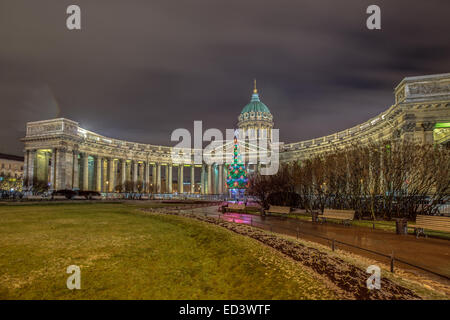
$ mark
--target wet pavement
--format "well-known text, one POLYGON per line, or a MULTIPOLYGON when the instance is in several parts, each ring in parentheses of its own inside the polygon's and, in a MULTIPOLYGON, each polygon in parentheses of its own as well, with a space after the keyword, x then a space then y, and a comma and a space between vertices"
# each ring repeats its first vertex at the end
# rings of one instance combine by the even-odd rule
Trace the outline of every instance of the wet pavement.
MULTIPOLYGON (((394 233, 381 230, 352 226, 345 226, 335 223, 327 223, 323 224, 289 218, 271 217, 263 217, 254 215, 235 213, 222 214, 217 211, 217 207, 194 209, 194 212, 215 216, 228 221, 251 225, 275 232, 297 237, 297 231, 299 238, 331 246, 331 239, 335 239, 335 247, 386 263, 391 262, 389 257, 393 254, 395 258, 432 271, 450 278, 450 240, 422 237, 418 239, 413 235, 398 235, 394 233), (384 255, 383 256, 363 250, 358 248, 371 250, 384 255)), ((395 260, 395 265, 399 266, 404 269, 417 274, 431 274, 415 267, 410 266, 395 260)))

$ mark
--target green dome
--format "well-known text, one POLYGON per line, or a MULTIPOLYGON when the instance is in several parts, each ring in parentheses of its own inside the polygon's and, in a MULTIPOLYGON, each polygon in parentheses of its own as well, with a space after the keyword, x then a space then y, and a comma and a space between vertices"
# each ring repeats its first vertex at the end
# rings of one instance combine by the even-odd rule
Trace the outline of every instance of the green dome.
POLYGON ((269 113, 270 115, 270 111, 266 105, 260 101, 258 93, 253 93, 252 97, 251 102, 244 107, 241 113, 242 114, 252 112, 256 112, 269 113))

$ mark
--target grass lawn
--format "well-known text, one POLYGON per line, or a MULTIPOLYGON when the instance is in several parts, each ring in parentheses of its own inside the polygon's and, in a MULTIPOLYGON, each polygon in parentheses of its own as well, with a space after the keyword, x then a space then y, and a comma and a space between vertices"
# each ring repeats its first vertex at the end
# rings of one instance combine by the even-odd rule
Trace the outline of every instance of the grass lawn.
POLYGON ((175 216, 145 215, 136 210, 141 205, 80 203, 76 204, 48 204, 6 205, 0 206, 0 299, 311 299, 336 298, 334 292, 315 275, 298 264, 254 240, 221 228, 194 220, 175 216), (73 264, 81 267, 81 290, 69 290, 66 286, 67 277, 66 268, 73 264))

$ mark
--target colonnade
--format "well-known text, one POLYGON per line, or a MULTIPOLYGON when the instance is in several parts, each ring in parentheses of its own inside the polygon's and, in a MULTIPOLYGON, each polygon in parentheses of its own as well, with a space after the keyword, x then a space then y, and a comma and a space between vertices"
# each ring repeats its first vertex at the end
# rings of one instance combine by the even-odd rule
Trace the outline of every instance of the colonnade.
POLYGON ((50 190, 60 190, 64 189, 96 191, 101 192, 132 192, 155 193, 226 194, 226 166, 219 164, 204 164, 200 165, 188 164, 177 164, 170 162, 163 162, 111 157, 99 155, 62 148, 52 148, 50 149, 34 149, 25 151, 25 163, 24 170, 25 182, 29 187, 37 183, 47 182, 50 190), (177 187, 173 188, 173 168, 176 168, 176 179, 177 187), (185 176, 186 166, 188 170, 189 176, 187 180, 185 176), (196 177, 196 173, 200 178, 200 182, 196 177))

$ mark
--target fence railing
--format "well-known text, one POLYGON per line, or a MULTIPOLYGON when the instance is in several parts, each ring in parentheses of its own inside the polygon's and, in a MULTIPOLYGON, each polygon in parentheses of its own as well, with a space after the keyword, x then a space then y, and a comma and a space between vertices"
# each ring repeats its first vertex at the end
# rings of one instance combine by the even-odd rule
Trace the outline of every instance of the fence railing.
POLYGON ((218 213, 216 214, 205 212, 204 215, 224 220, 225 221, 242 224, 247 224, 251 226, 272 232, 294 236, 299 239, 301 234, 307 235, 319 239, 327 241, 333 251, 336 249, 337 245, 347 246, 347 247, 367 252, 387 259, 390 266, 390 271, 394 274, 394 267, 396 263, 405 265, 445 279, 450 281, 450 277, 439 272, 430 269, 399 258, 394 255, 396 253, 387 254, 374 250, 366 248, 342 241, 306 231, 301 228, 302 221, 297 221, 295 228, 254 221, 253 217, 248 218, 243 216, 238 218, 218 213))

